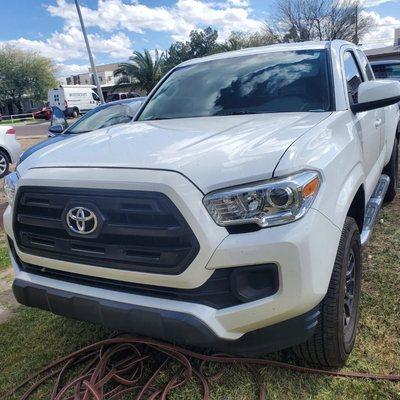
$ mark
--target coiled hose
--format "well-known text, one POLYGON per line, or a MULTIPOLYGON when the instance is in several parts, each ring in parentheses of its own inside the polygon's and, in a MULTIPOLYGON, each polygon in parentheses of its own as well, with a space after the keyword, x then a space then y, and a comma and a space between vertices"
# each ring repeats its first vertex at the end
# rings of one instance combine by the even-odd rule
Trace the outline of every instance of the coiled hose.
POLYGON ((239 364, 248 369, 253 375, 258 388, 258 399, 265 399, 266 389, 259 373, 259 368, 267 366, 286 369, 302 373, 340 377, 375 380, 400 381, 400 375, 380 375, 367 373, 334 371, 302 367, 282 362, 264 359, 242 358, 222 354, 204 355, 170 344, 147 338, 128 336, 118 336, 92 344, 55 361, 24 381, 2 399, 10 399, 18 391, 30 384, 29 388, 19 399, 27 400, 42 386, 54 380, 50 396, 50 400, 117 400, 129 395, 131 399, 140 400, 146 399, 153 400, 160 399, 164 400, 172 390, 185 385, 194 377, 201 386, 204 400, 210 399, 210 382, 220 379, 227 365, 239 364))

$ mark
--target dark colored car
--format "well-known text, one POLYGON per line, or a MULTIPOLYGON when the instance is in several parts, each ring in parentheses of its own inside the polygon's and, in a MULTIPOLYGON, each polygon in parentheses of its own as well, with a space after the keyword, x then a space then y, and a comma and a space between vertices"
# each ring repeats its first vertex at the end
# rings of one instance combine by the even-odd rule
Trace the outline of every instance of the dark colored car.
POLYGON ((140 95, 134 92, 126 92, 124 93, 113 93, 108 95, 106 101, 109 102, 122 100, 127 99, 136 98, 140 98, 140 95))
POLYGON ((52 111, 51 124, 49 130, 48 139, 29 148, 21 155, 19 163, 23 161, 32 154, 39 150, 52 144, 69 138, 76 135, 85 133, 123 123, 128 123, 134 118, 137 112, 144 101, 146 97, 137 97, 130 99, 122 100, 110 103, 103 104, 88 112, 70 126, 68 126, 68 122, 62 110, 57 107, 53 107, 52 111))
POLYGON ((51 125, 49 129, 49 137, 53 137, 62 134, 79 134, 84 133, 118 124, 130 122, 136 114, 145 98, 143 96, 130 99, 122 100, 103 104, 88 112, 70 126, 69 126, 64 114, 58 107, 53 107, 53 116, 51 121, 51 125))
POLYGON ((374 73, 374 74, 377 79, 389 79, 396 80, 400 81, 400 60, 387 60, 383 61, 370 62, 374 73))

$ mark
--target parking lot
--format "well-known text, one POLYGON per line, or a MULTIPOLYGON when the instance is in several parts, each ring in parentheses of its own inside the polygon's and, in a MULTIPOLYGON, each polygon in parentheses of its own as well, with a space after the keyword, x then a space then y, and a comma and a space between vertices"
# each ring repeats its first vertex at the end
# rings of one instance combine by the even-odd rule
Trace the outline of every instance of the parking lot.
POLYGON ((36 136, 41 136, 46 137, 47 135, 47 131, 50 124, 49 121, 36 121, 32 123, 20 124, 15 124, 14 127, 16 131, 16 134, 18 139, 23 138, 30 138, 36 136))

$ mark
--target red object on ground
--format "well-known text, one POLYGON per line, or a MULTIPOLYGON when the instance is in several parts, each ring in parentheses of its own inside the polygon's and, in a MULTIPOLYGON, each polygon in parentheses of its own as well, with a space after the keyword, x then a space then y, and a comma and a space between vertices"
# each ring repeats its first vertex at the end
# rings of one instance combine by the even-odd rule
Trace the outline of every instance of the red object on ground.
POLYGON ((38 111, 33 114, 35 119, 41 119, 50 120, 52 115, 52 111, 51 107, 45 107, 41 109, 43 110, 38 111))

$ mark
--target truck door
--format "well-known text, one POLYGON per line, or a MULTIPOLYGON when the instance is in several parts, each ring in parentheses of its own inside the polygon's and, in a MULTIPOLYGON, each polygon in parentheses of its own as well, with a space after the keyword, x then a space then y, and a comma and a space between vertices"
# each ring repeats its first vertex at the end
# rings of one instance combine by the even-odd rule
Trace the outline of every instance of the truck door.
MULTIPOLYGON (((358 135, 359 135, 362 146, 363 159, 366 176, 365 191, 366 199, 369 199, 379 179, 381 172, 381 168, 379 160, 381 141, 380 133, 382 121, 382 109, 377 109, 351 115, 358 135)), ((353 51, 349 49, 344 51, 343 58, 343 65, 347 88, 349 105, 349 109, 351 104, 357 104, 358 100, 358 86, 365 80, 362 73, 357 59, 353 51)))
MULTIPOLYGON (((387 122, 386 112, 385 109, 382 109, 380 120, 376 121, 377 126, 378 124, 380 139, 380 149, 379 153, 380 155, 380 159, 384 163, 385 156, 386 152, 386 139, 385 135, 387 122), (380 129, 379 127, 380 124, 380 129)), ((364 76, 364 79, 368 81, 376 79, 374 75, 370 64, 368 60, 363 51, 357 49, 357 54, 360 62, 361 70, 364 76)), ((382 163, 381 167, 383 168, 384 166, 382 163)))

